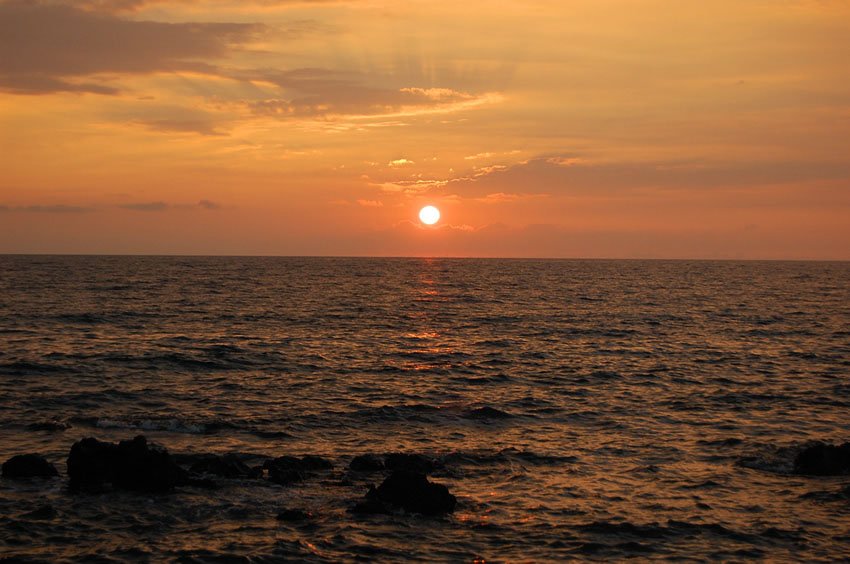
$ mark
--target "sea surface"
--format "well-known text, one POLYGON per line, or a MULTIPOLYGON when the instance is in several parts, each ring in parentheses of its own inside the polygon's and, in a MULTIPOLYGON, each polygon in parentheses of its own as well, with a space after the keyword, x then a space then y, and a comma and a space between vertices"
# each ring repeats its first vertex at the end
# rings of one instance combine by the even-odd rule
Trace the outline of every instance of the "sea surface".
POLYGON ((807 477, 790 474, 790 454, 811 440, 850 441, 850 263, 312 258, 237 258, 0 256, 0 462, 17 453, 40 452, 59 468, 60 479, 0 482, 0 555, 39 560, 234 562, 246 561, 507 562, 627 559, 831 561, 850 559, 850 499, 835 494, 850 483, 850 477, 807 477), (250 463, 270 456, 315 454, 330 458, 335 468, 291 487, 254 479, 226 481, 218 491, 185 488, 163 495, 70 492, 64 462, 74 441, 90 436, 115 441, 140 434, 178 454, 239 453, 250 463), (407 514, 361 516, 348 511, 381 476, 349 474, 346 467, 355 454, 412 452, 433 457, 440 467, 429 479, 446 485, 459 499, 455 514, 438 518, 407 514), (303 509, 313 518, 295 524, 275 519, 281 509, 303 509))

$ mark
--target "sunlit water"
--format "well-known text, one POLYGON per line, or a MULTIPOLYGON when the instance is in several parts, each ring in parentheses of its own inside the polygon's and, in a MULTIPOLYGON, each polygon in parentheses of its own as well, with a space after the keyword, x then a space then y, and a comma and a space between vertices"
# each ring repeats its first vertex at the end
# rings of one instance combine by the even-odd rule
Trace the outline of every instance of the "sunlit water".
POLYGON ((68 492, 65 479, 24 483, 0 480, 0 554, 55 560, 89 557, 215 560, 219 558, 410 561, 491 561, 642 558, 832 560, 850 555, 850 501, 815 495, 840 490, 850 478, 810 478, 781 473, 781 464, 741 466, 738 460, 813 440, 850 441, 850 263, 230 258, 0 257, 0 461, 20 452, 41 452, 64 473, 68 449, 81 436, 115 440, 142 433, 175 453, 236 452, 266 456, 317 454, 333 459, 336 470, 288 488, 261 481, 232 482, 215 492, 186 488, 162 497, 119 492, 85 494, 68 492), (380 476, 344 479, 348 462, 356 453, 413 452, 441 457, 446 467, 432 475, 460 498, 457 511, 449 517, 355 516, 347 511, 380 476), (315 514, 306 524, 281 523, 274 518, 282 508, 303 508, 315 514), (33 428, 48 421, 70 426, 65 431, 33 428))

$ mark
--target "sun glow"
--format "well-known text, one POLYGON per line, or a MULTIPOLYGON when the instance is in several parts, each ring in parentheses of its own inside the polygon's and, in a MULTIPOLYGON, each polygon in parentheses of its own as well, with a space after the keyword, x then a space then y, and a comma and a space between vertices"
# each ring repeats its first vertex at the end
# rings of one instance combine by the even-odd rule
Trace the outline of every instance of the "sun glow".
POLYGON ((436 224, 439 220, 441 215, 439 210, 435 207, 430 205, 422 208, 419 213, 419 217, 422 222, 427 225, 432 225, 436 224))

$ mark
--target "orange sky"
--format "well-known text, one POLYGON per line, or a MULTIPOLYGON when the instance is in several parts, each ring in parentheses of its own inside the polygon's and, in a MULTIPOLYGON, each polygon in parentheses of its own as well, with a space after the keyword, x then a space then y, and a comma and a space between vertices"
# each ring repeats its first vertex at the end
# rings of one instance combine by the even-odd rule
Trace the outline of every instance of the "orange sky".
POLYGON ((0 0, 0 253, 78 253, 483 256, 850 259, 850 2, 843 0, 598 0, 449 1, 302 0, 0 0), (437 228, 421 227, 416 214, 424 204, 438 205, 444 217, 437 228))

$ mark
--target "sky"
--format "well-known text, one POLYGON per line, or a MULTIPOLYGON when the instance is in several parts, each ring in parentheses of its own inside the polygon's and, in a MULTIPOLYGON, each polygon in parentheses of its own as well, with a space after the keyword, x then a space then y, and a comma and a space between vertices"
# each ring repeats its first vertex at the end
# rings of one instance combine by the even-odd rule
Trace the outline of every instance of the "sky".
POLYGON ((0 0, 0 253, 431 256, 609 258, 850 259, 850 0, 452 0, 0 0), (433 228, 420 224, 417 211, 426 204, 439 207, 443 219, 433 228))

